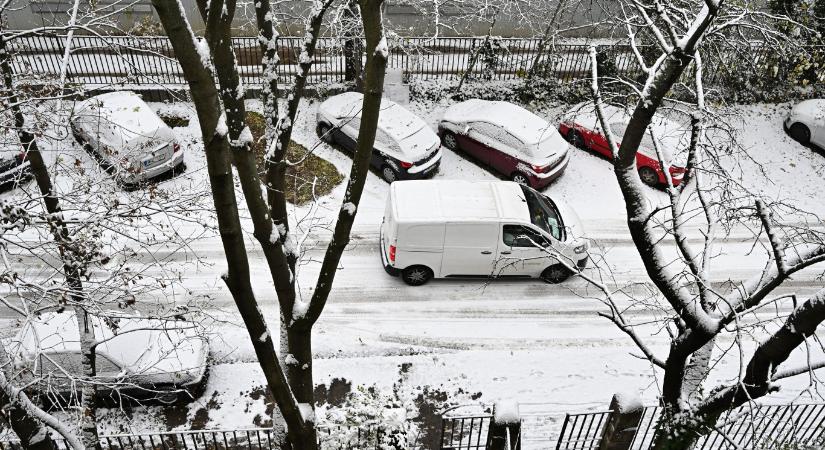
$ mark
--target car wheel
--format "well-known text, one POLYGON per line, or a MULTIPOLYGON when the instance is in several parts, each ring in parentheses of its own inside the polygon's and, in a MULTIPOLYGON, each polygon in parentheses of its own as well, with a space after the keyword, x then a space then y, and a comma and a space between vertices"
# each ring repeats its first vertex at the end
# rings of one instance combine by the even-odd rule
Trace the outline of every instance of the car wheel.
POLYGON ((384 165, 382 168, 382 177, 386 182, 391 184, 398 179, 398 175, 394 169, 388 165, 384 165))
POLYGON ((529 178, 525 175, 523 173, 517 172, 511 177, 512 181, 525 186, 531 187, 531 184, 529 178))
POLYGON ((321 140, 329 144, 334 144, 334 138, 332 134, 332 128, 329 124, 325 123, 319 123, 317 132, 321 140))
POLYGON ((556 264, 546 268, 541 275, 541 279, 548 283, 555 284, 560 283, 564 281, 572 275, 572 272, 567 268, 561 264, 556 264))
POLYGON ((579 132, 572 128, 568 133, 568 140, 574 147, 581 148, 585 148, 585 144, 583 136, 579 132))
POLYGON ((801 123, 795 123, 790 126, 789 131, 789 135, 795 140, 804 145, 808 145, 810 143, 811 133, 809 128, 805 125, 801 123))
POLYGON ((417 265, 402 269, 401 276, 405 283, 411 286, 421 286, 430 280, 433 276, 432 270, 425 266, 417 265))
POLYGON ((649 167, 642 167, 638 169, 639 175, 643 183, 649 186, 656 186, 659 182, 659 178, 655 170, 649 167))
POLYGON ((458 150, 458 145, 456 135, 451 132, 445 131, 442 138, 442 142, 445 147, 451 150, 458 150))

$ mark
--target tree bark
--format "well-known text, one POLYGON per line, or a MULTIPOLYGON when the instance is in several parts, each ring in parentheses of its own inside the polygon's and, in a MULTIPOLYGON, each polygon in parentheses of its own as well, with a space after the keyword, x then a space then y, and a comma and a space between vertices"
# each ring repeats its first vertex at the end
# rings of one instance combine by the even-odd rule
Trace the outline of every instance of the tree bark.
POLYGON ((267 381, 267 385, 286 422, 290 441, 297 442, 307 426, 304 421, 277 357, 272 338, 263 316, 258 308, 251 284, 248 259, 235 195, 230 152, 227 136, 219 132, 222 109, 209 62, 203 60, 196 46, 196 38, 192 33, 185 16, 178 2, 159 0, 153 0, 153 4, 169 37, 176 55, 182 66, 200 122, 201 132, 206 152, 208 173, 221 237, 228 266, 227 272, 223 277, 236 303, 267 381))

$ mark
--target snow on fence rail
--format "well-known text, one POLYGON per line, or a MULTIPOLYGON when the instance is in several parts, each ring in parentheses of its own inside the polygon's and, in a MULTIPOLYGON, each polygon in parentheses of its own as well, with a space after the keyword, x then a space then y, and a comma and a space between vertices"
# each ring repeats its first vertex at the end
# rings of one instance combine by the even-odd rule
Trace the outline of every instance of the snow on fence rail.
MULTIPOLYGON (((473 56, 481 52, 487 52, 478 57, 472 73, 481 73, 490 79, 505 80, 524 77, 532 70, 534 74, 569 81, 589 76, 590 62, 588 55, 589 44, 567 43, 548 45, 539 38, 495 38, 491 41, 481 37, 461 37, 439 38, 410 37, 391 41, 388 67, 401 69, 408 77, 422 79, 455 79, 467 71, 473 56)), ((164 36, 75 36, 68 68, 68 79, 89 87, 100 87, 112 85, 182 87, 187 84, 168 38, 164 36)), ((14 56, 13 67, 18 74, 55 75, 60 72, 65 40, 63 36, 36 35, 14 40, 9 43, 14 56)), ((345 75, 344 39, 327 37, 319 39, 314 63, 308 83, 343 83, 345 75)), ((248 86, 261 84, 261 51, 256 37, 233 37, 233 44, 243 80, 248 86)), ((639 76, 641 72, 629 46, 620 44, 601 45, 613 74, 631 78, 639 76)), ((278 50, 280 61, 277 71, 280 82, 287 83, 296 72, 303 37, 278 37, 278 50)), ((705 63, 705 79, 712 81, 728 70, 727 65, 705 63)), ((756 54, 764 54, 767 49, 759 49, 756 54)))
MULTIPOLYGON (((220 450, 243 448, 249 450, 280 450, 272 428, 256 428, 252 429, 224 430, 201 430, 132 434, 100 435, 100 449, 105 450, 220 450)), ((386 448, 393 448, 394 436, 385 434, 379 426, 365 427, 342 427, 322 428, 317 432, 321 450, 375 449, 386 448)), ((18 440, 0 439, 0 450, 23 450, 18 440)), ((70 448, 62 438, 56 441, 58 450, 69 450, 70 448)))
MULTIPOLYGON (((704 437, 700 438, 694 448, 698 450, 720 450, 739 449, 746 450, 792 448, 821 448, 825 442, 825 404, 766 405, 746 406, 728 413, 721 418, 714 430, 704 437)), ((612 413, 611 410, 578 414, 567 414, 556 445, 555 450, 598 450, 601 445, 606 426, 612 413)), ((657 407, 645 407, 635 434, 627 450, 649 450, 652 445, 661 408, 657 407)))

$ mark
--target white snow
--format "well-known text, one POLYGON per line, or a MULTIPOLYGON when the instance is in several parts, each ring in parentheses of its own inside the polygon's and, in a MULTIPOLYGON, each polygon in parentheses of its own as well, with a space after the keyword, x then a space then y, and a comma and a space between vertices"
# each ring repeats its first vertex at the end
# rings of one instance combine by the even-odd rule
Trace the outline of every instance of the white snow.
POLYGON ((237 140, 233 140, 229 143, 235 147, 243 147, 248 145, 252 145, 254 141, 254 138, 248 126, 245 126, 239 135, 237 140))
POLYGON ((266 341, 269 337, 269 330, 266 330, 265 332, 260 335, 258 339, 260 343, 261 342, 266 342, 266 341))
POLYGON ((314 424, 316 419, 314 407, 310 404, 306 403, 300 403, 298 404, 301 415, 305 423, 314 424))
POLYGON ((375 49, 374 54, 379 55, 385 59, 389 57, 389 51, 387 41, 385 36, 382 37, 375 49))
POLYGON ((296 299, 293 308, 292 317, 293 315, 293 320, 299 320, 305 317, 309 307, 310 302, 301 300, 302 299, 296 299))
POLYGON ((521 420, 518 402, 512 399, 501 399, 495 403, 493 411, 494 411, 494 422, 501 424, 518 424, 521 420))
POLYGON ((637 393, 629 392, 619 392, 614 394, 613 401, 616 408, 616 412, 624 414, 642 409, 644 406, 640 397, 637 393))
POLYGON ((221 113, 221 114, 216 125, 215 134, 222 137, 227 135, 228 129, 226 121, 226 117, 225 113, 221 113))
POLYGON ((211 53, 207 42, 205 38, 196 37, 194 43, 202 64, 204 67, 209 68, 211 67, 211 53))
POLYGON ((346 213, 350 215, 354 215, 356 211, 356 205, 351 202, 347 202, 342 205, 342 210, 346 212, 346 213))
POLYGON ((297 359, 290 353, 289 355, 288 353, 284 359, 285 364, 290 365, 298 365, 299 363, 297 359))

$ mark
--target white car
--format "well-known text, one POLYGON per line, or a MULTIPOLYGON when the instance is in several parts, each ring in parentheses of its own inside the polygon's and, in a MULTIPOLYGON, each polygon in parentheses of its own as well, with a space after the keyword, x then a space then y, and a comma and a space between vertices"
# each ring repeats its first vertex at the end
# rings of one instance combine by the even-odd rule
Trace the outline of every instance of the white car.
POLYGON ((804 145, 812 144, 825 149, 825 99, 812 99, 803 101, 794 106, 784 122, 784 128, 792 138, 804 145))
MULTIPOLYGON (((208 346, 202 327, 198 323, 187 320, 163 320, 128 316, 114 312, 105 318, 90 315, 96 341, 100 342, 96 349, 96 381, 99 396, 104 399, 152 399, 168 403, 198 397, 206 382, 208 346)), ((77 319, 73 312, 53 312, 41 315, 37 320, 27 322, 7 347, 14 351, 17 367, 28 367, 34 379, 37 392, 48 393, 50 400, 69 401, 81 390, 76 380, 83 375, 77 319)))
POLYGON ((577 214, 557 198, 552 199, 529 187, 508 181, 435 180, 431 181, 401 181, 391 185, 380 233, 380 252, 385 271, 391 275, 400 275, 408 285, 419 286, 432 278, 459 277, 536 277, 556 284, 573 274, 569 267, 586 268, 589 245, 577 214))
POLYGON ((447 109, 439 126, 439 132, 446 148, 453 150, 461 150, 483 164, 490 167, 509 179, 537 189, 544 187, 563 174, 569 160, 569 145, 549 122, 519 106, 508 102, 472 99, 454 105, 447 109))
POLYGON ((102 94, 77 103, 71 119, 71 126, 76 139, 87 147, 101 160, 104 165, 112 169, 118 181, 129 188, 168 172, 183 169, 183 152, 171 128, 163 122, 137 94, 128 91, 102 94))
MULTIPOLYGON (((382 99, 374 147, 371 159, 371 166, 378 170, 384 180, 390 183, 400 179, 421 179, 437 174, 442 154, 438 137, 424 121, 401 106, 387 99, 382 99)), ((319 107, 317 114, 318 134, 324 141, 331 144, 336 143, 354 152, 360 127, 363 94, 355 92, 348 92, 328 98, 319 107)))

